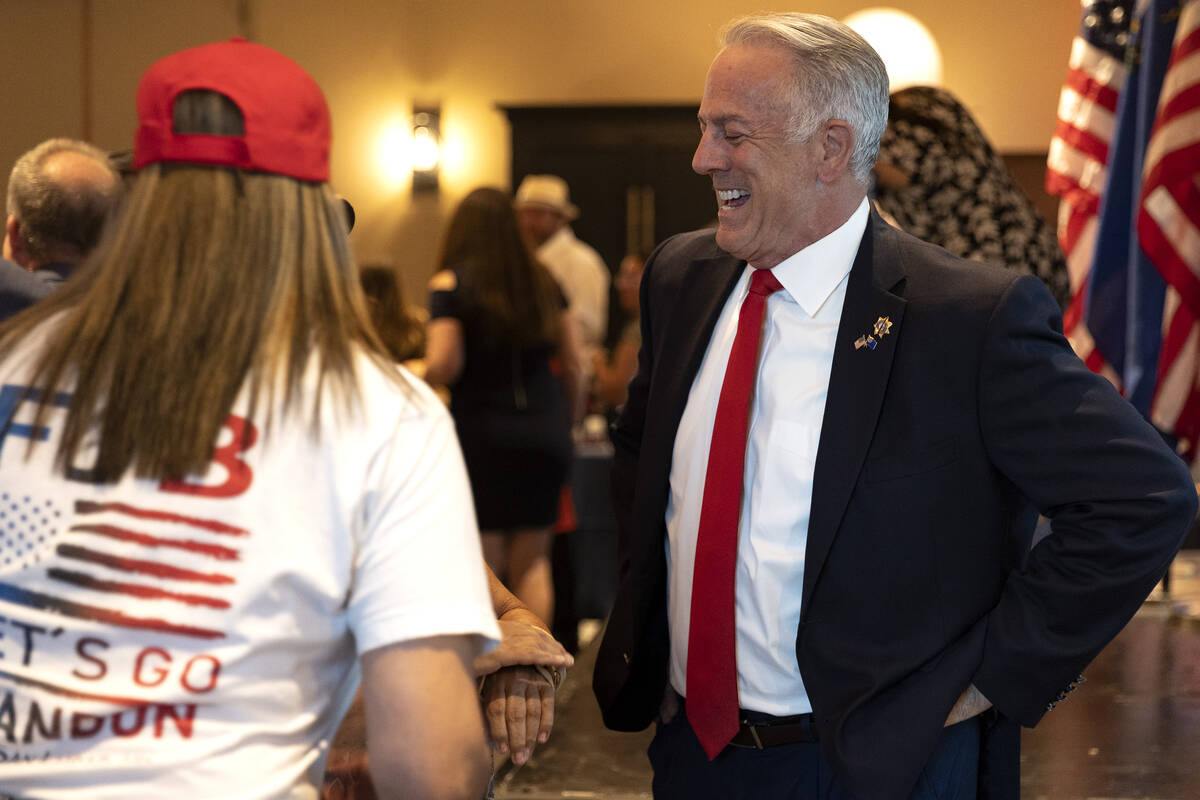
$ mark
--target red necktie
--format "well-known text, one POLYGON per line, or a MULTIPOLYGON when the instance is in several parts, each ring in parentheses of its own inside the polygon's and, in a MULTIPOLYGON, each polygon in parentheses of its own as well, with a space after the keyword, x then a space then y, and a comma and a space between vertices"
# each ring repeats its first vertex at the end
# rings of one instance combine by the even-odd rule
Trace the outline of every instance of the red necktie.
POLYGON ((686 715, 710 760, 716 757, 739 729, 735 647, 735 581, 739 517, 744 484, 744 470, 751 401, 757 370, 757 359, 767 297, 783 287, 768 269, 755 269, 751 278, 749 291, 740 308, 737 328, 718 402, 707 467, 697 539, 693 578, 687 665, 686 715))

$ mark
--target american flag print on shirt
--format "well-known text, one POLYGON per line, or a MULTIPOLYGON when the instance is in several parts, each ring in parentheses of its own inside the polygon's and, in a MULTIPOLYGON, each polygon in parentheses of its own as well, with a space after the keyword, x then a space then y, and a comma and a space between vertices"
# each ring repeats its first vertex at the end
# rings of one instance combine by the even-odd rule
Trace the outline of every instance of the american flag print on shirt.
POLYGON ((25 606, 119 626, 208 639, 225 637, 222 631, 181 622, 188 609, 205 608, 222 610, 230 608, 222 590, 236 583, 228 567, 239 559, 238 540, 250 532, 215 520, 189 517, 164 510, 76 499, 66 515, 52 500, 0 492, 0 525, 4 529, 5 568, 38 573, 46 588, 37 590, 0 581, 0 599, 25 606), (137 611, 153 603, 156 610, 164 610, 162 601, 177 605, 181 615, 159 614, 139 617, 137 611), (75 599, 80 591, 111 598, 109 603, 85 603, 75 599))
MULTIPOLYGON (((220 614, 230 608, 230 591, 236 584, 236 568, 250 531, 217 518, 188 515, 175 510, 180 494, 229 496, 231 481, 249 486, 249 468, 237 461, 244 474, 229 469, 230 479, 218 487, 167 481, 153 497, 162 497, 162 503, 136 506, 117 501, 98 501, 87 484, 80 484, 77 497, 64 497, 60 487, 54 496, 40 496, 33 491, 0 489, 0 600, 69 617, 121 627, 201 639, 224 639, 220 614)), ((9 385, 0 392, 0 419, 9 419, 2 434, 45 440, 49 432, 14 422, 17 387, 9 385)), ((233 449, 243 449, 253 444, 256 434, 251 424, 233 415, 225 425, 233 434, 233 449)), ((70 397, 56 397, 52 405, 64 407, 70 397)), ((230 444, 217 450, 229 456, 230 444)))

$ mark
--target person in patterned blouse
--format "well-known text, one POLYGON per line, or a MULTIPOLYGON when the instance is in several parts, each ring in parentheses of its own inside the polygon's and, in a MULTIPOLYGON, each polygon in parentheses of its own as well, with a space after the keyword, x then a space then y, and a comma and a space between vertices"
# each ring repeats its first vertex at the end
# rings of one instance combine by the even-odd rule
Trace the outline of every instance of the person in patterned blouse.
POLYGON ((1048 286, 1061 308, 1066 306, 1070 291, 1066 264, 1055 234, 1017 183, 966 107, 945 89, 916 85, 891 94, 888 125, 880 143, 874 199, 880 211, 904 231, 965 258, 999 264, 1021 272, 1035 274, 1048 286))

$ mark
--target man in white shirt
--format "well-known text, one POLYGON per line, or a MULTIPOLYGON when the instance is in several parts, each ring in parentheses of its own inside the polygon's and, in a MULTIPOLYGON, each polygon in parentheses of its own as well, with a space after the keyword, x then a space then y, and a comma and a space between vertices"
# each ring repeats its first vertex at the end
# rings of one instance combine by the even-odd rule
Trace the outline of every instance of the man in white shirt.
POLYGON ((585 346, 590 349, 602 346, 607 328, 610 273, 597 251, 576 237, 569 223, 579 217, 579 209, 570 202, 568 186, 562 178, 552 175, 527 175, 515 194, 515 206, 522 233, 540 261, 551 271, 566 296, 572 314, 578 320, 585 346))
POLYGON ((620 533, 621 584, 597 659, 594 686, 607 726, 624 731, 658 722, 650 752, 656 798, 920 799, 1016 796, 1020 725, 1031 726, 1081 680, 1079 673, 1131 616, 1169 564, 1197 507, 1187 468, 1125 401, 1077 360, 1063 337, 1057 305, 1037 278, 964 261, 891 228, 872 212, 865 196, 887 112, 888 82, 880 57, 855 32, 826 16, 779 13, 735 21, 709 71, 699 115, 701 135, 692 168, 713 178, 719 228, 672 237, 646 263, 641 292, 642 353, 615 432, 614 493, 620 533), (1052 520, 1050 537, 1026 553, 1030 504, 1052 520))

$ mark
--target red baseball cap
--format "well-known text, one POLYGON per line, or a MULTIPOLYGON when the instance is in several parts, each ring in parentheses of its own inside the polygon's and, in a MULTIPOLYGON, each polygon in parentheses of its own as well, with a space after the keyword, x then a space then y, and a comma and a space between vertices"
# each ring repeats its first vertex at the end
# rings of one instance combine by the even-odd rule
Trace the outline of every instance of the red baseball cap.
POLYGON ((325 182, 329 180, 330 114, 320 87, 298 64, 275 50, 238 38, 188 49, 160 59, 145 72, 138 87, 137 100, 139 123, 135 139, 133 167, 160 162, 184 162, 224 166, 285 175, 305 181, 325 182), (178 133, 173 130, 173 106, 180 93, 190 90, 212 90, 228 97, 243 112, 244 136, 178 133))

